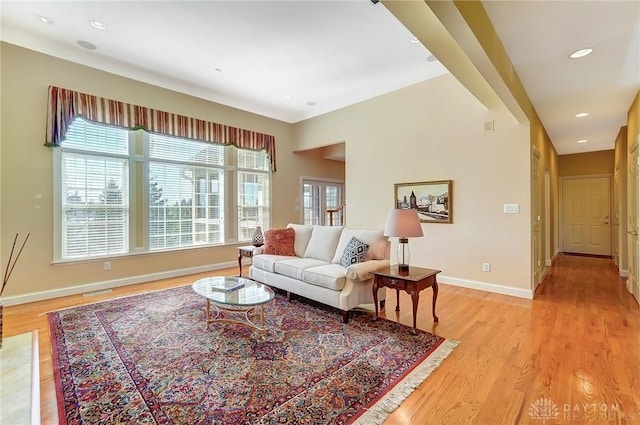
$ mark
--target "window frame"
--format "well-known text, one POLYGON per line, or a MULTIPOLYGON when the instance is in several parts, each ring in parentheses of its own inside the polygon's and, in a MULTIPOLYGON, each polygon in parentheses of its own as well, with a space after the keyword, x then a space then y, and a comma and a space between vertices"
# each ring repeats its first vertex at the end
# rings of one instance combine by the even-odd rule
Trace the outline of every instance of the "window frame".
MULTIPOLYGON (((128 188, 129 200, 128 229, 128 248, 127 253, 63 259, 63 223, 62 198, 63 194, 62 181, 62 157, 65 152, 93 155, 91 151, 61 146, 53 149, 53 257, 52 264, 82 262, 149 254, 232 245, 251 242, 251 238, 240 239, 238 204, 239 172, 255 172, 265 174, 268 187, 267 205, 268 216, 263 228, 270 228, 272 213, 272 172, 266 151, 254 151, 263 153, 266 166, 264 170, 238 168, 238 151, 243 150, 232 145, 223 145, 223 165, 197 165, 206 168, 221 170, 224 181, 224 196, 220 219, 223 224, 220 231, 223 233, 221 243, 207 243, 150 250, 150 217, 149 192, 150 162, 166 162, 150 158, 149 149, 149 134, 143 130, 124 129, 128 134, 128 154, 111 154, 95 151, 96 156, 123 158, 128 160, 128 188)), ((181 164, 193 165, 182 161, 166 161, 170 164, 181 164)), ((107 126, 106 124, 91 122, 96 125, 107 126)), ((197 141, 204 144, 209 142, 197 141)))

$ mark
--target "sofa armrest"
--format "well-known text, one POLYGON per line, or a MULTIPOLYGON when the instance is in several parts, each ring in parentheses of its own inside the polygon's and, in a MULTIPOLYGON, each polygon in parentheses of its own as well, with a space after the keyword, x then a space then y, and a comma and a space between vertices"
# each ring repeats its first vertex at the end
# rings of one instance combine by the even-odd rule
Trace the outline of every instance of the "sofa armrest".
POLYGON ((387 260, 369 260, 367 261, 351 265, 346 269, 345 274, 347 278, 358 281, 362 281, 367 280, 373 277, 372 272, 379 269, 383 267, 389 267, 391 261, 387 260))

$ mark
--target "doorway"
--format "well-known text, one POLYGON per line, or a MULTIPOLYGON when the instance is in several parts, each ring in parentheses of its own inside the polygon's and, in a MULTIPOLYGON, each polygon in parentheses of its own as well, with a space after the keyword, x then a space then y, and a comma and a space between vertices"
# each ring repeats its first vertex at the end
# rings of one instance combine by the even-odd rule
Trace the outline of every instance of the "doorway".
POLYGON ((562 219, 563 241, 563 252, 570 253, 604 256, 611 257, 611 176, 597 176, 593 177, 585 176, 586 177, 564 178, 562 182, 562 219))

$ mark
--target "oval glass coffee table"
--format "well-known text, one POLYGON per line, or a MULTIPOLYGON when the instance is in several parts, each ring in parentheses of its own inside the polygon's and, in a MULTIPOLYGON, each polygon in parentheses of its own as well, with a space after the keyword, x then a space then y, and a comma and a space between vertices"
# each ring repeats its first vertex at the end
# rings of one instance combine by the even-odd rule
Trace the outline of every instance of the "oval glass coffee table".
POLYGON ((200 279, 193 283, 192 287, 195 293, 206 299, 206 327, 209 323, 218 321, 235 323, 247 325, 259 330, 264 331, 264 305, 274 299, 275 294, 272 289, 263 284, 249 279, 232 276, 217 276, 200 279), (230 312, 243 313, 246 321, 241 321, 224 318, 220 318, 220 309, 230 312), (213 307, 215 315, 211 315, 211 307, 213 307), (255 323, 256 315, 260 323, 255 323))

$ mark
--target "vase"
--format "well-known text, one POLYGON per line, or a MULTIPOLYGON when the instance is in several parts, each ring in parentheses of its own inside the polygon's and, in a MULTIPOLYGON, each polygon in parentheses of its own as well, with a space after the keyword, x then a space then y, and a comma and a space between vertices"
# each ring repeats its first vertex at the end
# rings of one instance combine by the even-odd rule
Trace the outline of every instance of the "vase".
POLYGON ((252 245, 256 246, 257 247, 262 246, 264 243, 264 239, 263 234, 261 228, 261 226, 257 226, 253 235, 252 240, 252 245))

